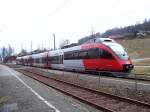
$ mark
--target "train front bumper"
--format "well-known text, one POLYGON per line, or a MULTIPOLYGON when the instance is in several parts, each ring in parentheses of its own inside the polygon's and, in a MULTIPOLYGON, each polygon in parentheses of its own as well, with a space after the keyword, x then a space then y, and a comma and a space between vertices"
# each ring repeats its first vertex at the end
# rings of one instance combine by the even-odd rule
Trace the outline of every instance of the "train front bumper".
POLYGON ((130 72, 132 69, 133 71, 134 65, 130 64, 126 64, 124 65, 123 66, 123 71, 128 72, 130 72))

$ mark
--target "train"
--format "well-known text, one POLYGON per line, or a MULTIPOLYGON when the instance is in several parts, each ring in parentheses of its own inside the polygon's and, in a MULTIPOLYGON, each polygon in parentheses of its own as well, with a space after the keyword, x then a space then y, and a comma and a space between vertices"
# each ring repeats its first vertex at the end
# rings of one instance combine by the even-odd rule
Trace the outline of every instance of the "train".
POLYGON ((134 67, 131 60, 126 51, 125 48, 115 41, 111 39, 107 38, 96 38, 98 39, 91 40, 83 44, 67 48, 60 49, 52 51, 46 51, 41 53, 24 55, 25 56, 18 56, 15 63, 26 66, 40 67, 52 69, 66 70, 77 71, 97 71, 116 72, 120 72, 127 73, 131 72, 134 67))

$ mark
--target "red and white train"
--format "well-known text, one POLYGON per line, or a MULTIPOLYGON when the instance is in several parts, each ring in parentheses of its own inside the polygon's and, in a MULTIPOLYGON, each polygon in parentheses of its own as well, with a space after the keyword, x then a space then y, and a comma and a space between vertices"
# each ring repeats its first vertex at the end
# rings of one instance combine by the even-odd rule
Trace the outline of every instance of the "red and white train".
POLYGON ((98 38, 91 42, 88 42, 84 44, 68 48, 61 49, 53 51, 51 51, 35 54, 17 57, 17 64, 25 65, 27 66, 42 67, 54 69, 61 69, 70 70, 83 71, 96 70, 100 71, 119 72, 129 72, 133 69, 133 65, 130 58, 124 48, 119 44, 111 39, 103 38, 98 38))

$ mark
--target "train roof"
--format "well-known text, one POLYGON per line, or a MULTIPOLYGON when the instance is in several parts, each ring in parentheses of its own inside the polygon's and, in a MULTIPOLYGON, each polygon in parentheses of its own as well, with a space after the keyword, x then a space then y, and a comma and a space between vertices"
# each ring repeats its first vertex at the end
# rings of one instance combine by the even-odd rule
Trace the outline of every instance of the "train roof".
POLYGON ((89 40, 85 43, 96 43, 109 42, 116 42, 112 39, 108 38, 94 38, 89 40))
POLYGON ((49 51, 51 50, 40 53, 34 54, 30 54, 25 56, 21 56, 22 58, 26 58, 26 56, 31 56, 35 58, 42 57, 46 54, 44 53, 48 53, 49 56, 55 56, 63 54, 63 52, 72 51, 76 50, 80 50, 82 47, 87 45, 88 46, 100 44, 103 45, 103 44, 108 46, 109 45, 113 44, 117 44, 113 39, 107 38, 95 38, 96 40, 93 39, 92 41, 79 45, 66 48, 60 49, 53 51, 49 51), (92 42, 93 41, 95 42, 92 42))

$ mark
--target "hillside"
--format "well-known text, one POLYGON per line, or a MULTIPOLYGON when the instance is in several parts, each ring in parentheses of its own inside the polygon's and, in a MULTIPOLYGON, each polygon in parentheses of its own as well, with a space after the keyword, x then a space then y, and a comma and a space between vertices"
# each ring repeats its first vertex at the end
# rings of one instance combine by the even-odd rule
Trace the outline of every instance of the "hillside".
POLYGON ((108 37, 116 35, 132 35, 134 37, 136 34, 137 33, 141 31, 148 31, 149 33, 150 29, 150 20, 145 19, 143 22, 144 23, 139 23, 137 24, 124 27, 122 28, 121 26, 120 28, 116 27, 112 29, 110 29, 101 34, 102 37, 108 37))
POLYGON ((141 58, 150 57, 150 35, 149 37, 143 38, 138 38, 130 39, 120 40, 116 41, 118 42, 125 47, 132 59, 133 58, 141 58))

